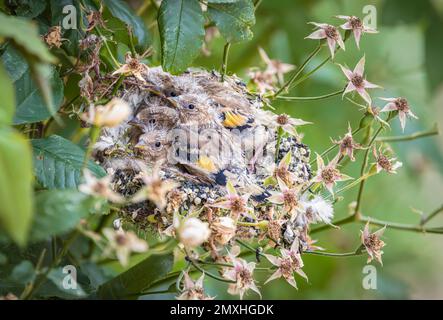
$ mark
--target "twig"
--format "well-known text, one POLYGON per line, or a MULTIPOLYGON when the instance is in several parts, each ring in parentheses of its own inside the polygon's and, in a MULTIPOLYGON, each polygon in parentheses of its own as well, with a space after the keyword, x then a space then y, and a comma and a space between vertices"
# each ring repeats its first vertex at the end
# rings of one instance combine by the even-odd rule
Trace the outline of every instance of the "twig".
POLYGON ((409 141, 417 139, 435 135, 439 135, 439 129, 436 123, 433 128, 429 130, 426 131, 416 132, 412 134, 403 136, 380 137, 379 137, 375 140, 378 142, 400 142, 409 141))
POLYGON ((294 96, 290 97, 291 96, 286 96, 276 97, 276 99, 290 101, 312 101, 326 99, 334 96, 341 95, 344 91, 344 89, 337 91, 327 94, 318 96, 308 97, 298 97, 294 96))
POLYGON ((422 217, 421 222, 420 220, 420 225, 424 225, 428 222, 438 214, 441 212, 443 212, 443 204, 442 206, 438 208, 429 214, 429 215, 422 217))
POLYGON ((229 51, 231 44, 230 42, 227 42, 224 47, 223 58, 221 74, 221 81, 223 82, 225 79, 226 74, 227 70, 227 66, 228 62, 229 51))

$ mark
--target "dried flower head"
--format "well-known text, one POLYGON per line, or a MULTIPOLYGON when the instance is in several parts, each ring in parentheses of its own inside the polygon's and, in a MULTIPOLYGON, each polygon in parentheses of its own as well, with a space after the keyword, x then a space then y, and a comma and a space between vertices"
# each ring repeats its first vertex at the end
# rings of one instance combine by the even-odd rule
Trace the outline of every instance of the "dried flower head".
POLYGON ((326 165, 325 165, 323 160, 320 155, 317 154, 317 174, 315 178, 314 176, 313 182, 321 182, 328 190, 333 195, 333 188, 336 182, 349 180, 353 178, 341 173, 337 168, 337 163, 338 157, 336 157, 326 165))
POLYGON ((112 175, 108 175, 104 177, 100 178, 96 178, 88 169, 84 169, 84 179, 85 179, 84 183, 80 184, 78 190, 84 193, 96 197, 100 197, 108 200, 115 203, 120 203, 124 202, 124 198, 119 194, 113 191, 111 187, 112 175))
POLYGON ((212 239, 217 243, 221 245, 225 245, 235 236, 237 227, 236 228, 236 223, 232 218, 225 216, 221 217, 217 217, 210 225, 212 233, 212 239))
POLYGON ((292 286, 297 289, 297 286, 294 277, 294 272, 295 272, 307 280, 308 280, 307 275, 302 271, 303 263, 299 250, 299 242, 296 238, 291 246, 290 250, 284 249, 280 249, 281 257, 277 257, 269 254, 265 254, 265 257, 275 266, 277 266, 277 270, 266 280, 265 284, 271 281, 282 277, 292 286))
POLYGON ((268 92, 273 92, 275 88, 276 80, 276 79, 275 75, 266 71, 256 70, 251 70, 248 74, 249 78, 250 76, 250 81, 255 85, 258 93, 260 94, 264 94, 268 92))
POLYGON ((276 129, 281 128, 285 132, 293 136, 298 136, 296 131, 296 127, 302 125, 311 124, 311 122, 303 121, 305 120, 293 118, 286 114, 275 114, 272 112, 259 110, 256 115, 256 120, 257 122, 266 126, 269 128, 276 129))
POLYGON ((386 226, 373 233, 370 233, 369 228, 369 221, 365 226, 364 230, 361 233, 361 240, 369 256, 367 262, 370 263, 373 259, 377 260, 382 265, 382 257, 383 251, 381 250, 386 244, 380 239, 384 232, 386 228, 386 226))
POLYGON ((339 64, 339 65, 349 82, 346 88, 343 93, 343 96, 348 93, 353 91, 357 91, 357 92, 367 103, 371 104, 372 101, 370 96, 365 89, 380 88, 379 86, 372 83, 368 81, 364 78, 365 56, 363 56, 356 66, 353 71, 339 64))
POLYGON ((360 48, 359 46, 361 35, 364 33, 378 33, 378 31, 369 27, 365 26, 361 19, 355 16, 350 16, 339 15, 337 18, 346 20, 346 22, 340 26, 343 30, 352 30, 354 35, 355 41, 358 48, 360 48))
POLYGON ((61 26, 54 26, 50 28, 49 28, 48 32, 43 36, 43 39, 50 48, 54 47, 59 48, 63 45, 62 41, 67 39, 63 39, 62 37, 61 30, 62 32, 61 26))
POLYGON ((375 145, 374 145, 373 149, 373 153, 374 157, 376 160, 376 169, 377 173, 378 173, 383 170, 389 173, 394 174, 398 172, 396 170, 402 166, 402 162, 396 161, 396 158, 390 158, 385 154, 382 151, 382 147, 381 145, 377 153, 377 151, 375 145))
POLYGON ((352 129, 349 124, 348 129, 348 131, 342 139, 337 141, 336 140, 332 140, 333 143, 339 145, 339 152, 342 156, 346 156, 347 155, 350 159, 351 161, 355 161, 354 154, 354 150, 357 149, 363 149, 363 147, 359 144, 354 141, 352 133, 352 129))
POLYGON ((264 62, 266 65, 266 71, 264 72, 267 72, 276 76, 280 85, 284 84, 284 74, 289 72, 295 69, 295 66, 290 64, 284 63, 282 61, 278 60, 274 60, 270 59, 265 51, 260 47, 259 49, 259 53, 261 58, 264 62))
POLYGON ((330 48, 331 57, 334 58, 335 50, 337 44, 345 51, 345 45, 338 29, 334 26, 325 23, 321 23, 309 22, 311 24, 317 27, 318 29, 305 38, 312 39, 326 39, 328 44, 329 50, 330 48))
POLYGON ((235 220, 242 215, 249 216, 249 214, 253 209, 248 206, 248 201, 250 196, 249 194, 239 195, 233 186, 231 181, 228 181, 226 186, 227 194, 221 201, 217 201, 207 206, 214 207, 229 210, 232 216, 235 220))
POLYGON ((113 75, 123 74, 124 75, 129 75, 133 76, 137 79, 144 83, 146 82, 144 76, 148 71, 149 69, 147 65, 141 62, 138 58, 132 57, 131 53, 126 53, 125 58, 125 64, 123 64, 120 68, 113 72, 113 75))
POLYGON ((145 240, 140 239, 136 236, 134 232, 130 231, 123 231, 122 229, 116 230, 110 228, 106 228, 102 231, 108 241, 108 246, 105 248, 104 253, 105 256, 109 255, 112 252, 114 252, 122 266, 127 266, 129 261, 129 257, 132 252, 144 252, 148 250, 148 246, 145 240))
POLYGON ((415 119, 419 119, 416 115, 411 112, 409 103, 408 102, 405 98, 400 97, 398 98, 379 98, 381 99, 388 102, 382 109, 380 112, 386 112, 397 111, 398 113, 399 118, 402 130, 404 131, 406 124, 406 119, 407 117, 411 117, 415 119))
POLYGON ((81 119, 95 126, 100 127, 114 127, 118 125, 127 119, 131 113, 131 109, 127 103, 127 102, 117 98, 114 98, 105 105, 101 105, 97 106, 91 105, 87 113, 81 114, 81 119))
POLYGON ((285 213, 289 214, 291 221, 292 221, 296 218, 298 214, 302 209, 302 204, 299 200, 300 186, 290 188, 279 178, 277 178, 278 183, 280 190, 279 192, 271 191, 271 195, 268 199, 269 202, 276 204, 283 205, 284 211, 285 213))
POLYGON ((184 282, 184 286, 183 290, 179 296, 178 295, 177 300, 213 300, 214 298, 205 295, 203 285, 204 277, 204 273, 202 273, 202 274, 198 280, 194 282, 190 277, 188 273, 187 272, 183 272, 184 282))
POLYGON ((227 279, 236 282, 229 285, 228 293, 234 295, 240 294, 240 299, 243 299, 244 293, 250 289, 252 290, 261 296, 261 294, 258 288, 255 283, 253 276, 253 272, 256 266, 254 262, 248 262, 243 259, 234 257, 235 256, 231 255, 231 259, 233 264, 233 268, 226 268, 223 273, 223 277, 227 279))

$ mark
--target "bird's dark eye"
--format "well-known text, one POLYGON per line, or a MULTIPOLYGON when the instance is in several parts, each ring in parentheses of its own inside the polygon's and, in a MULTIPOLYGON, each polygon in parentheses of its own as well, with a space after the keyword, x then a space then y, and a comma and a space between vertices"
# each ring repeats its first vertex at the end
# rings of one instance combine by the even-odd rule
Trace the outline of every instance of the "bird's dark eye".
POLYGON ((155 146, 156 148, 160 148, 161 146, 161 142, 157 141, 156 143, 155 141, 155 146))
POLYGON ((150 119, 149 122, 149 124, 155 124, 156 122, 156 120, 154 119, 150 119))
POLYGON ((193 104, 188 104, 187 108, 191 110, 195 109, 195 105, 193 104))
POLYGON ((176 97, 177 95, 178 94, 174 91, 170 91, 169 94, 170 97, 176 97))

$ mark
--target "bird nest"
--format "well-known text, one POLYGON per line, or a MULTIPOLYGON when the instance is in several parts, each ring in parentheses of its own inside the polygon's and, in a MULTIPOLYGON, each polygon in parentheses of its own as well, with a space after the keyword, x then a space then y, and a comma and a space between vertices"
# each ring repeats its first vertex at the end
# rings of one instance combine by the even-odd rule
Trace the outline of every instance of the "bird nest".
POLYGON ((235 76, 225 76, 223 81, 218 73, 201 70, 190 70, 180 75, 171 75, 158 67, 146 69, 139 77, 126 77, 116 92, 117 96, 128 103, 132 111, 131 118, 115 127, 103 129, 94 148, 94 156, 114 177, 114 190, 127 197, 137 193, 144 184, 142 173, 147 171, 163 180, 173 181, 176 188, 167 194, 165 207, 160 208, 149 200, 127 205, 123 210, 124 218, 143 228, 150 226, 163 230, 172 223, 172 214, 199 211, 226 195, 226 185, 229 181, 240 194, 249 194, 257 214, 244 219, 253 220, 266 206, 266 200, 272 190, 278 188, 277 183, 268 183, 278 170, 278 163, 289 153, 285 160, 295 184, 301 185, 310 179, 309 150, 300 140, 291 124, 292 119, 285 115, 278 116, 270 111, 265 111, 267 105, 260 96, 250 92, 245 83, 235 76), (282 135, 283 129, 289 126, 294 130, 291 135, 282 135))

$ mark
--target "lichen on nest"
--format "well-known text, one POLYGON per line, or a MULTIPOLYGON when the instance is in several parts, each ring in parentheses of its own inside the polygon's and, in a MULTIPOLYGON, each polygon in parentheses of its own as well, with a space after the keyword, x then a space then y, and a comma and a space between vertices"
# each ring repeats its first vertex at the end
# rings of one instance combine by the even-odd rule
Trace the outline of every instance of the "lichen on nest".
POLYGON ((198 210, 226 195, 226 184, 228 180, 242 194, 250 194, 254 207, 261 207, 277 184, 269 184, 269 177, 275 175, 276 167, 289 152, 288 169, 294 178, 293 185, 301 185, 311 178, 309 162, 310 152, 308 147, 300 142, 300 138, 293 126, 289 136, 282 136, 284 123, 274 113, 265 110, 265 103, 261 97, 248 91, 247 86, 237 76, 225 76, 222 82, 219 73, 202 70, 190 70, 180 75, 172 75, 157 67, 149 68, 143 65, 141 73, 136 77, 125 77, 116 91, 117 96, 128 103, 133 112, 128 120, 115 127, 103 129, 94 148, 95 159, 114 175, 114 190, 125 196, 132 196, 143 186, 139 173, 144 170, 157 173, 161 179, 173 180, 178 186, 167 196, 168 204, 160 210, 150 200, 126 206, 123 211, 126 218, 143 228, 154 225, 162 230, 172 223, 172 212, 190 212, 198 210), (280 148, 276 157, 276 145, 280 148))

